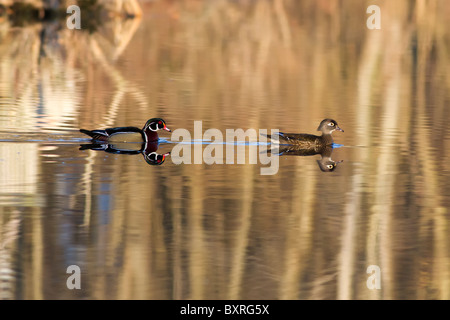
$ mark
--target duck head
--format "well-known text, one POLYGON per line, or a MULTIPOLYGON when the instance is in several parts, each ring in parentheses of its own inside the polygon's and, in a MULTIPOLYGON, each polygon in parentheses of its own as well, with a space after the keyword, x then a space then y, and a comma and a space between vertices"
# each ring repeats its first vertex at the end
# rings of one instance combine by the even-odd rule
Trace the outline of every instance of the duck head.
POLYGON ((331 119, 326 119, 322 120, 318 128, 317 127, 317 131, 322 131, 323 134, 330 134, 334 131, 337 130, 343 132, 344 132, 344 130, 340 128, 335 120, 331 119))
POLYGON ((152 118, 147 121, 143 129, 143 131, 145 131, 149 130, 155 132, 159 130, 165 130, 169 132, 171 132, 171 130, 166 126, 166 122, 163 119, 159 118, 152 118))
POLYGON ((159 154, 156 152, 152 152, 148 154, 144 154, 144 158, 148 165, 161 165, 164 163, 167 156, 170 155, 170 152, 168 152, 164 154, 159 154))
POLYGON ((343 162, 343 160, 337 161, 335 161, 329 158, 322 158, 321 160, 317 160, 317 162, 321 171, 326 172, 330 172, 334 171, 339 163, 343 162))

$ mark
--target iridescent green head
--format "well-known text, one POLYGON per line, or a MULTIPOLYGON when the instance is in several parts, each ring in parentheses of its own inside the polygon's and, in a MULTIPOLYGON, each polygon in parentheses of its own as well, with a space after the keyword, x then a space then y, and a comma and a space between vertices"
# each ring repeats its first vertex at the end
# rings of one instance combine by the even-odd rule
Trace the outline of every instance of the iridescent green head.
POLYGON ((170 152, 163 154, 159 154, 155 152, 152 152, 148 154, 144 154, 144 158, 146 162, 150 165, 161 165, 164 163, 167 156, 170 155, 170 152))
POLYGON ((171 132, 171 130, 166 126, 166 122, 163 119, 159 118, 152 118, 147 121, 143 129, 144 131, 148 129, 152 131, 165 130, 169 132, 171 132))

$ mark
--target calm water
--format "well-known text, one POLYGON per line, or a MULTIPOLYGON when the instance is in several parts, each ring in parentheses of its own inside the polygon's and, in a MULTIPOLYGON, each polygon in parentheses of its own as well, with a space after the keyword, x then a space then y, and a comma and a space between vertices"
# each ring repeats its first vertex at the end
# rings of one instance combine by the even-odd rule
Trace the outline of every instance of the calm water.
MULTIPOLYGON (((450 299, 450 170, 446 161, 450 154, 449 122, 450 80, 450 38, 447 19, 450 13, 450 2, 380 1, 382 30, 370 30, 366 28, 367 4, 362 1, 186 1, 143 2, 143 18, 105 21, 93 32, 65 29, 65 22, 31 23, 17 28, 6 19, 0 20, 0 296, 8 299, 450 299), (343 160, 333 172, 322 172, 317 162, 322 156, 280 155, 277 174, 261 175, 261 162, 240 164, 176 164, 169 154, 162 165, 148 165, 143 154, 117 154, 79 148, 89 142, 78 128, 97 129, 115 126, 143 126, 147 118, 163 117, 171 129, 183 128, 194 134, 194 121, 202 121, 203 131, 214 127, 225 134, 226 129, 279 129, 286 132, 315 133, 321 119, 333 117, 346 132, 334 132, 335 142, 344 146, 332 150, 332 160, 343 160), (81 271, 81 290, 69 290, 66 285, 69 265, 78 265, 81 271), (381 289, 368 289, 368 266, 379 266, 381 289)), ((163 154, 173 150, 177 143, 160 143, 156 152, 163 154)), ((171 142, 171 135, 164 131, 160 136, 171 142)))

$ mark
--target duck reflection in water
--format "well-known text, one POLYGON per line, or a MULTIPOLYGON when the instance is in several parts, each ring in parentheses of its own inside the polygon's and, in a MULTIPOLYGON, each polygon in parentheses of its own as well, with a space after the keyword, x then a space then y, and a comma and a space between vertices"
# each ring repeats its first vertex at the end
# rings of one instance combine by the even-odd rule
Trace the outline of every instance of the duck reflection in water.
POLYGON ((108 153, 119 154, 126 154, 130 155, 137 154, 142 154, 147 164, 152 165, 162 165, 170 154, 170 152, 162 153, 157 153, 159 142, 157 141, 150 141, 152 142, 140 143, 98 143, 84 144, 80 145, 79 150, 90 150, 103 151, 108 153))
POLYGON ((277 154, 280 156, 310 156, 320 154, 322 159, 317 160, 320 170, 324 172, 330 172, 334 171, 339 163, 343 162, 343 160, 337 161, 331 159, 331 155, 333 150, 333 146, 331 145, 324 146, 321 148, 304 149, 297 146, 291 145, 280 145, 275 148, 271 149, 269 152, 273 154, 277 154))
POLYGON ((320 169, 324 172, 332 172, 342 160, 340 161, 335 161, 330 158, 334 147, 336 146, 333 141, 332 134, 335 131, 345 132, 340 128, 335 120, 328 118, 322 120, 317 129, 317 131, 321 131, 323 135, 319 136, 310 134, 286 133, 280 132, 275 135, 263 135, 266 137, 274 141, 274 144, 279 146, 275 149, 271 149, 270 153, 281 155, 309 156, 319 154, 321 155, 321 159, 317 161, 320 169))

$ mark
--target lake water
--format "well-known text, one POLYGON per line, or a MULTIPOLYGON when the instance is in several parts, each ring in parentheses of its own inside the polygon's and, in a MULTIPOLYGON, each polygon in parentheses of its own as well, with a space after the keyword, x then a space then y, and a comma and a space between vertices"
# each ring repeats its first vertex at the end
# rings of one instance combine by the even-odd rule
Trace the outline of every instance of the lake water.
MULTIPOLYGON (((2 299, 450 299, 450 170, 445 161, 450 155, 450 35, 448 25, 450 2, 379 1, 382 17, 380 30, 367 29, 367 3, 360 1, 183 1, 142 2, 143 17, 102 21, 93 31, 67 29, 64 21, 32 22, 17 26, 5 18, 0 20, 0 294, 2 299), (90 141, 78 129, 98 129, 120 126, 143 126, 148 118, 162 117, 171 129, 187 129, 194 140, 194 121, 202 121, 202 131, 216 129, 225 134, 227 129, 277 129, 281 131, 317 134, 316 128, 323 118, 334 118, 345 132, 333 132, 334 142, 343 145, 332 150, 331 159, 341 161, 332 172, 321 171, 317 161, 322 156, 280 155, 276 174, 261 174, 260 149, 256 152, 257 163, 227 163, 227 148, 223 148, 223 164, 175 164, 173 154, 166 156, 162 165, 147 164, 143 153, 120 154, 79 148, 90 141), (81 289, 67 289, 68 266, 77 265, 81 273, 81 289)), ((165 130, 159 135, 166 140, 154 151, 162 155, 179 146, 165 130)), ((249 153, 251 145, 242 147, 249 153)))

